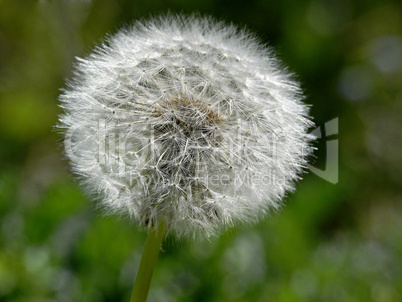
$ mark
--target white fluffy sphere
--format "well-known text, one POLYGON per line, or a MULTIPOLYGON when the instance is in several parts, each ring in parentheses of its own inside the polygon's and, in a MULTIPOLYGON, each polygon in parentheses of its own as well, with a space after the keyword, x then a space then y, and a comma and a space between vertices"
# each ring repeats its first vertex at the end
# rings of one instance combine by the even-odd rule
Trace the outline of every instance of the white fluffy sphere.
POLYGON ((285 194, 294 187, 294 182, 305 166, 311 138, 307 131, 312 125, 308 115, 308 107, 301 102, 302 96, 299 86, 286 71, 282 70, 271 52, 248 33, 207 18, 167 16, 142 23, 138 22, 129 29, 120 31, 84 59, 79 59, 74 78, 60 97, 64 112, 60 119, 60 125, 65 131, 65 146, 74 170, 78 174, 89 191, 98 195, 101 203, 109 211, 128 215, 144 226, 154 226, 164 221, 169 231, 179 236, 192 236, 198 233, 209 235, 238 221, 255 221, 272 209, 278 208, 285 194))

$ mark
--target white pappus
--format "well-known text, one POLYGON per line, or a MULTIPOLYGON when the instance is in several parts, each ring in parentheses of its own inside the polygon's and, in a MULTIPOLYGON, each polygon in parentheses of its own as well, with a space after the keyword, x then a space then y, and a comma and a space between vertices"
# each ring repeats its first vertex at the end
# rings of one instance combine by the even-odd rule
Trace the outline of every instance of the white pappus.
POLYGON ((308 106, 302 103, 301 89, 291 74, 281 68, 272 51, 247 32, 209 18, 190 17, 170 15, 138 23, 110 37, 90 55, 78 61, 73 78, 60 97, 62 110, 59 126, 64 130, 66 152, 71 161, 75 173, 80 176, 86 188, 99 196, 100 203, 110 212, 128 215, 143 226, 154 226, 164 221, 169 231, 179 237, 193 236, 199 233, 209 236, 237 222, 255 222, 270 210, 279 208, 286 193, 294 188, 294 184, 305 167, 312 137, 307 131, 313 125, 308 114, 308 106))

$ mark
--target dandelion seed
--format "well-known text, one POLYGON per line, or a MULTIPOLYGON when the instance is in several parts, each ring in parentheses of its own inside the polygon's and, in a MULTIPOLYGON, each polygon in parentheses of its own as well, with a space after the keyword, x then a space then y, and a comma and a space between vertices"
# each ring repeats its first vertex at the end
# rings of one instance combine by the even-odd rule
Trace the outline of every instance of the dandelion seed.
POLYGON ((289 73, 282 69, 270 49, 262 45, 248 33, 208 18, 168 16, 135 25, 114 35, 85 59, 79 59, 74 78, 60 98, 64 112, 60 119, 61 127, 66 130, 66 150, 71 160, 74 171, 78 174, 89 191, 101 196, 100 203, 110 212, 128 215, 145 227, 166 223, 167 231, 181 237, 203 234, 209 236, 236 223, 257 221, 272 209, 279 209, 284 196, 291 190, 305 166, 312 138, 307 132, 312 125, 308 115, 308 107, 301 102, 302 94, 298 84, 289 73))

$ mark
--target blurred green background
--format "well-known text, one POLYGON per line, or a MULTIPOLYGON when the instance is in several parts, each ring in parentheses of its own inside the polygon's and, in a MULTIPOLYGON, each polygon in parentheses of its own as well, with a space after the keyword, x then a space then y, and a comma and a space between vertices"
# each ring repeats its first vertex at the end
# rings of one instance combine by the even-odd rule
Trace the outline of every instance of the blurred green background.
MULTIPOLYGON (((402 165, 402 2, 386 0, 247 0, 227 0, 69 1, 0 1, 0 301, 20 302, 49 301, 128 301, 146 234, 128 222, 114 217, 104 217, 85 196, 69 172, 68 163, 62 156, 61 138, 53 129, 59 113, 57 98, 66 78, 71 75, 74 57, 86 55, 107 33, 111 34, 138 19, 169 11, 207 14, 247 28, 276 49, 279 56, 300 78, 316 124, 320 125, 339 117, 339 134, 328 137, 339 142, 339 183, 333 184, 312 173, 306 174, 279 214, 273 214, 257 225, 235 229, 216 240, 182 241, 168 240, 164 245, 152 283, 149 301, 359 301, 402 302, 402 165)), ((314 166, 322 170, 326 168, 325 136, 318 143, 314 166)))

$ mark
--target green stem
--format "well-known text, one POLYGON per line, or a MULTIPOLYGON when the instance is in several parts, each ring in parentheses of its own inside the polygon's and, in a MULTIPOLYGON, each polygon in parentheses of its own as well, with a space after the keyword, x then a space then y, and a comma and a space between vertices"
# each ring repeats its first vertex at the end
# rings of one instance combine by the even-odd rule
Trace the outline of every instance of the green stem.
POLYGON ((161 246, 166 230, 166 224, 162 222, 158 226, 157 228, 150 228, 148 232, 148 236, 146 241, 136 278, 134 284, 131 297, 130 302, 145 302, 147 298, 153 273, 161 246))

